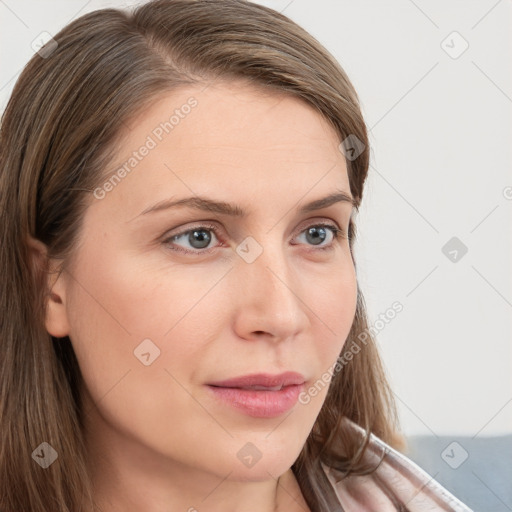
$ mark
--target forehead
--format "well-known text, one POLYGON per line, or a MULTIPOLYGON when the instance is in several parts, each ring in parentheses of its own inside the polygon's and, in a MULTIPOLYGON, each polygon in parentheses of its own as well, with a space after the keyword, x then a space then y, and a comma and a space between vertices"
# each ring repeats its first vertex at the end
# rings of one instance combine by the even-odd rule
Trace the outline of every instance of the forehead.
POLYGON ((225 82, 207 85, 185 87, 162 95, 147 109, 127 122, 116 156, 115 163, 106 175, 107 179, 123 167, 122 178, 109 195, 130 200, 138 209, 149 201, 183 193, 211 195, 221 187, 226 196, 245 196, 254 200, 259 194, 271 200, 270 190, 298 198, 316 187, 315 196, 336 188, 349 191, 345 160, 339 148, 339 139, 334 129, 320 113, 300 99, 290 95, 235 82, 225 82))
POLYGON ((129 128, 125 133, 120 151, 126 154, 150 138, 154 140, 157 146, 171 147, 178 152, 181 146, 198 150, 204 148, 221 153, 226 146, 234 152, 238 149, 259 154, 263 149, 278 154, 284 145, 294 146, 294 156, 314 154, 330 149, 338 156, 339 137, 328 121, 311 105, 297 97, 274 90, 239 82, 224 81, 210 84, 182 87, 174 91, 160 94, 151 106, 126 123, 129 128))

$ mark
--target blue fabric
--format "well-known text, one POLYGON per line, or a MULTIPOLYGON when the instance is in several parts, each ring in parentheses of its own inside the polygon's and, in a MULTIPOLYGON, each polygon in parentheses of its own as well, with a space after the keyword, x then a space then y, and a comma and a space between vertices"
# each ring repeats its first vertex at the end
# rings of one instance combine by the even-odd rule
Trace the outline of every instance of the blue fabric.
POLYGON ((460 436, 411 436, 407 438, 408 450, 403 453, 435 478, 442 485, 476 512, 512 512, 512 435, 490 437, 479 436, 475 438, 460 436), (468 456, 462 461, 465 456, 464 450, 468 456))

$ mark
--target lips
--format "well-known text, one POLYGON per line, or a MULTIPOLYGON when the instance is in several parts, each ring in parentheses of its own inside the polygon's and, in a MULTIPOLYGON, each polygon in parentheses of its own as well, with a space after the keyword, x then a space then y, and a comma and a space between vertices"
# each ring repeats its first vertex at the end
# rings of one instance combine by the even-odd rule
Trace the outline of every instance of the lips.
POLYGON ((301 374, 294 372, 286 372, 278 375, 262 374, 248 375, 211 383, 207 387, 219 403, 233 407, 238 411, 246 415, 258 418, 271 418, 279 416, 291 409, 297 402, 300 393, 304 387, 305 379, 301 374))

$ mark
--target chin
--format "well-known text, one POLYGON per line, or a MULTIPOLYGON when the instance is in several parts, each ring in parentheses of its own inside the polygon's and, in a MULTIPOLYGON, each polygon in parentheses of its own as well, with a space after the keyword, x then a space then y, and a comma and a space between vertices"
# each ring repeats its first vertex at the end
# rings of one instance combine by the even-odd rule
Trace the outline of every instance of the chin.
POLYGON ((287 446, 276 436, 276 442, 271 442, 267 439, 265 445, 262 443, 247 441, 238 443, 233 455, 235 464, 225 464, 232 467, 227 469, 227 472, 232 471, 229 477, 230 480, 239 481, 266 481, 273 477, 277 478, 290 469, 300 453, 303 443, 299 447, 295 446, 287 446))

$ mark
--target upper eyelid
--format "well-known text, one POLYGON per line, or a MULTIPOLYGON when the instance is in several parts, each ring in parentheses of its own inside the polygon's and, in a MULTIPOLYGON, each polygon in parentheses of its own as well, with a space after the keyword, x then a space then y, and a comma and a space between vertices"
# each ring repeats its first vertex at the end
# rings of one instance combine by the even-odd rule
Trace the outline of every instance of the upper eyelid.
MULTIPOLYGON (((164 234, 164 239, 168 240, 178 236, 181 236, 197 228, 205 228, 213 230, 215 232, 226 229, 219 227, 219 222, 215 220, 204 220, 202 221, 193 222, 190 227, 185 227, 176 233, 168 234, 164 234)), ((343 228, 343 224, 335 220, 324 217, 319 217, 314 219, 310 219, 299 225, 300 227, 293 233, 299 234, 309 227, 324 223, 331 223, 344 234, 347 231, 343 228)))

